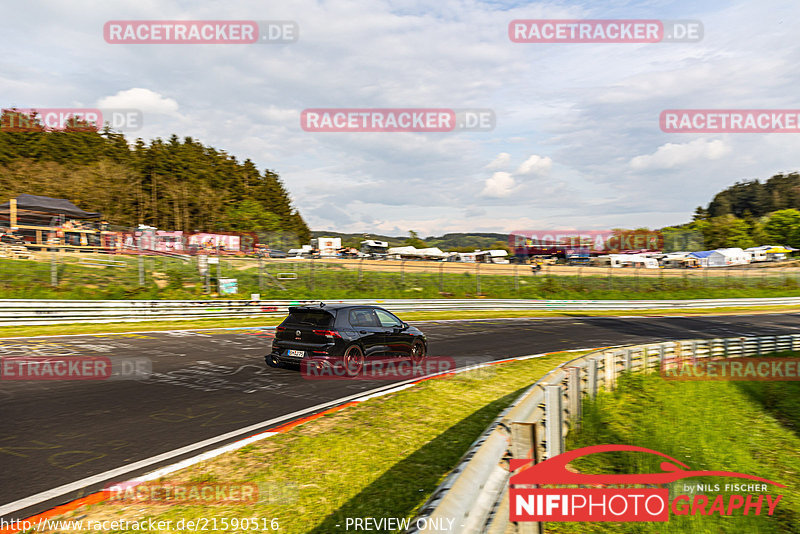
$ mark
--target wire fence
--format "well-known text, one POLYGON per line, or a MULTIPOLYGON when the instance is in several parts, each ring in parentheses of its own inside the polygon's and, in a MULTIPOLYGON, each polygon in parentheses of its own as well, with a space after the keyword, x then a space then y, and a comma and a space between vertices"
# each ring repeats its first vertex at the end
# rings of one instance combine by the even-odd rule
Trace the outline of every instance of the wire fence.
POLYGON ((568 298, 572 299, 637 297, 646 298, 781 296, 800 292, 800 268, 793 264, 753 265, 724 268, 690 269, 658 269, 547 265, 537 272, 528 265, 409 261, 303 259, 275 259, 227 256, 116 256, 46 252, 39 252, 26 259, 0 258, 0 295, 4 298, 132 298, 167 299, 223 297, 248 298, 254 293, 266 298, 330 299, 335 298, 568 298))

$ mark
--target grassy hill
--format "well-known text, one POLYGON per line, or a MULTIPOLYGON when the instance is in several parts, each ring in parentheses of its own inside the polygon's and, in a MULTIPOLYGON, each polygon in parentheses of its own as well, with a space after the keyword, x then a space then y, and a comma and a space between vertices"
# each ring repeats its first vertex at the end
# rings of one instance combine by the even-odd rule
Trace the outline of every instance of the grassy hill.
MULTIPOLYGON (((508 234, 494 233, 450 233, 440 236, 429 236, 423 240, 429 247, 438 247, 443 250, 462 249, 472 250, 477 249, 500 248, 496 242, 506 245, 508 241, 508 234)), ((312 231, 312 237, 341 237, 344 244, 358 248, 360 242, 366 239, 385 241, 391 246, 404 246, 407 236, 389 236, 377 234, 353 233, 345 233, 330 231, 312 231)))

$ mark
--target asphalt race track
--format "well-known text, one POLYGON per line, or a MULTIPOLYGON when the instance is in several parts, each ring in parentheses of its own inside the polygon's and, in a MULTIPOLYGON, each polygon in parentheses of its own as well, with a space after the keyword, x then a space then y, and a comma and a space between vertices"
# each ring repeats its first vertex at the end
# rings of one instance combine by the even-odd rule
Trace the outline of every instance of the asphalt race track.
MULTIPOLYGON (((254 424, 383 385, 374 381, 306 380, 295 370, 266 367, 262 357, 269 351, 272 335, 270 329, 236 329, 5 339, 0 340, 0 358, 19 356, 101 356, 150 358, 154 374, 148 380, 82 381, 0 381, 0 506, 72 482, 254 424)), ((795 333, 800 326, 800 314, 765 314, 748 316, 684 317, 629 317, 514 319, 415 322, 428 336, 430 355, 454 357, 461 365, 543 352, 686 338, 723 337, 795 333)), ((5 515, 5 519, 27 517, 101 488, 101 483, 5 515)), ((201 452, 195 451, 114 479, 124 480, 201 452)), ((254 433, 231 437, 227 443, 254 433)))

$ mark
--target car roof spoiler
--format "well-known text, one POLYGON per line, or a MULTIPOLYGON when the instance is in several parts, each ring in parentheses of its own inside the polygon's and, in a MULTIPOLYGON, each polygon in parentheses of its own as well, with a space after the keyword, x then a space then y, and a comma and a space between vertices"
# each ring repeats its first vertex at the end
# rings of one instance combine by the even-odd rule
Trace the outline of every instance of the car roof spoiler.
POLYGON ((324 302, 319 302, 321 303, 315 305, 311 304, 306 304, 298 306, 291 306, 287 309, 290 313, 294 311, 302 311, 315 310, 317 309, 331 313, 331 310, 325 309, 325 305, 324 302))

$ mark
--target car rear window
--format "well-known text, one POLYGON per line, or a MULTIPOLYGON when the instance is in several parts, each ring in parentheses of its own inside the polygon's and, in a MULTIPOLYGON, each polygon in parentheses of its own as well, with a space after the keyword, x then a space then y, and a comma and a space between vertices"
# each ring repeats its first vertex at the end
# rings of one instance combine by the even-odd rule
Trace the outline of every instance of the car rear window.
POLYGON ((299 310, 291 312, 284 322, 284 324, 304 324, 314 326, 327 327, 333 325, 333 317, 329 312, 321 310, 299 310))

